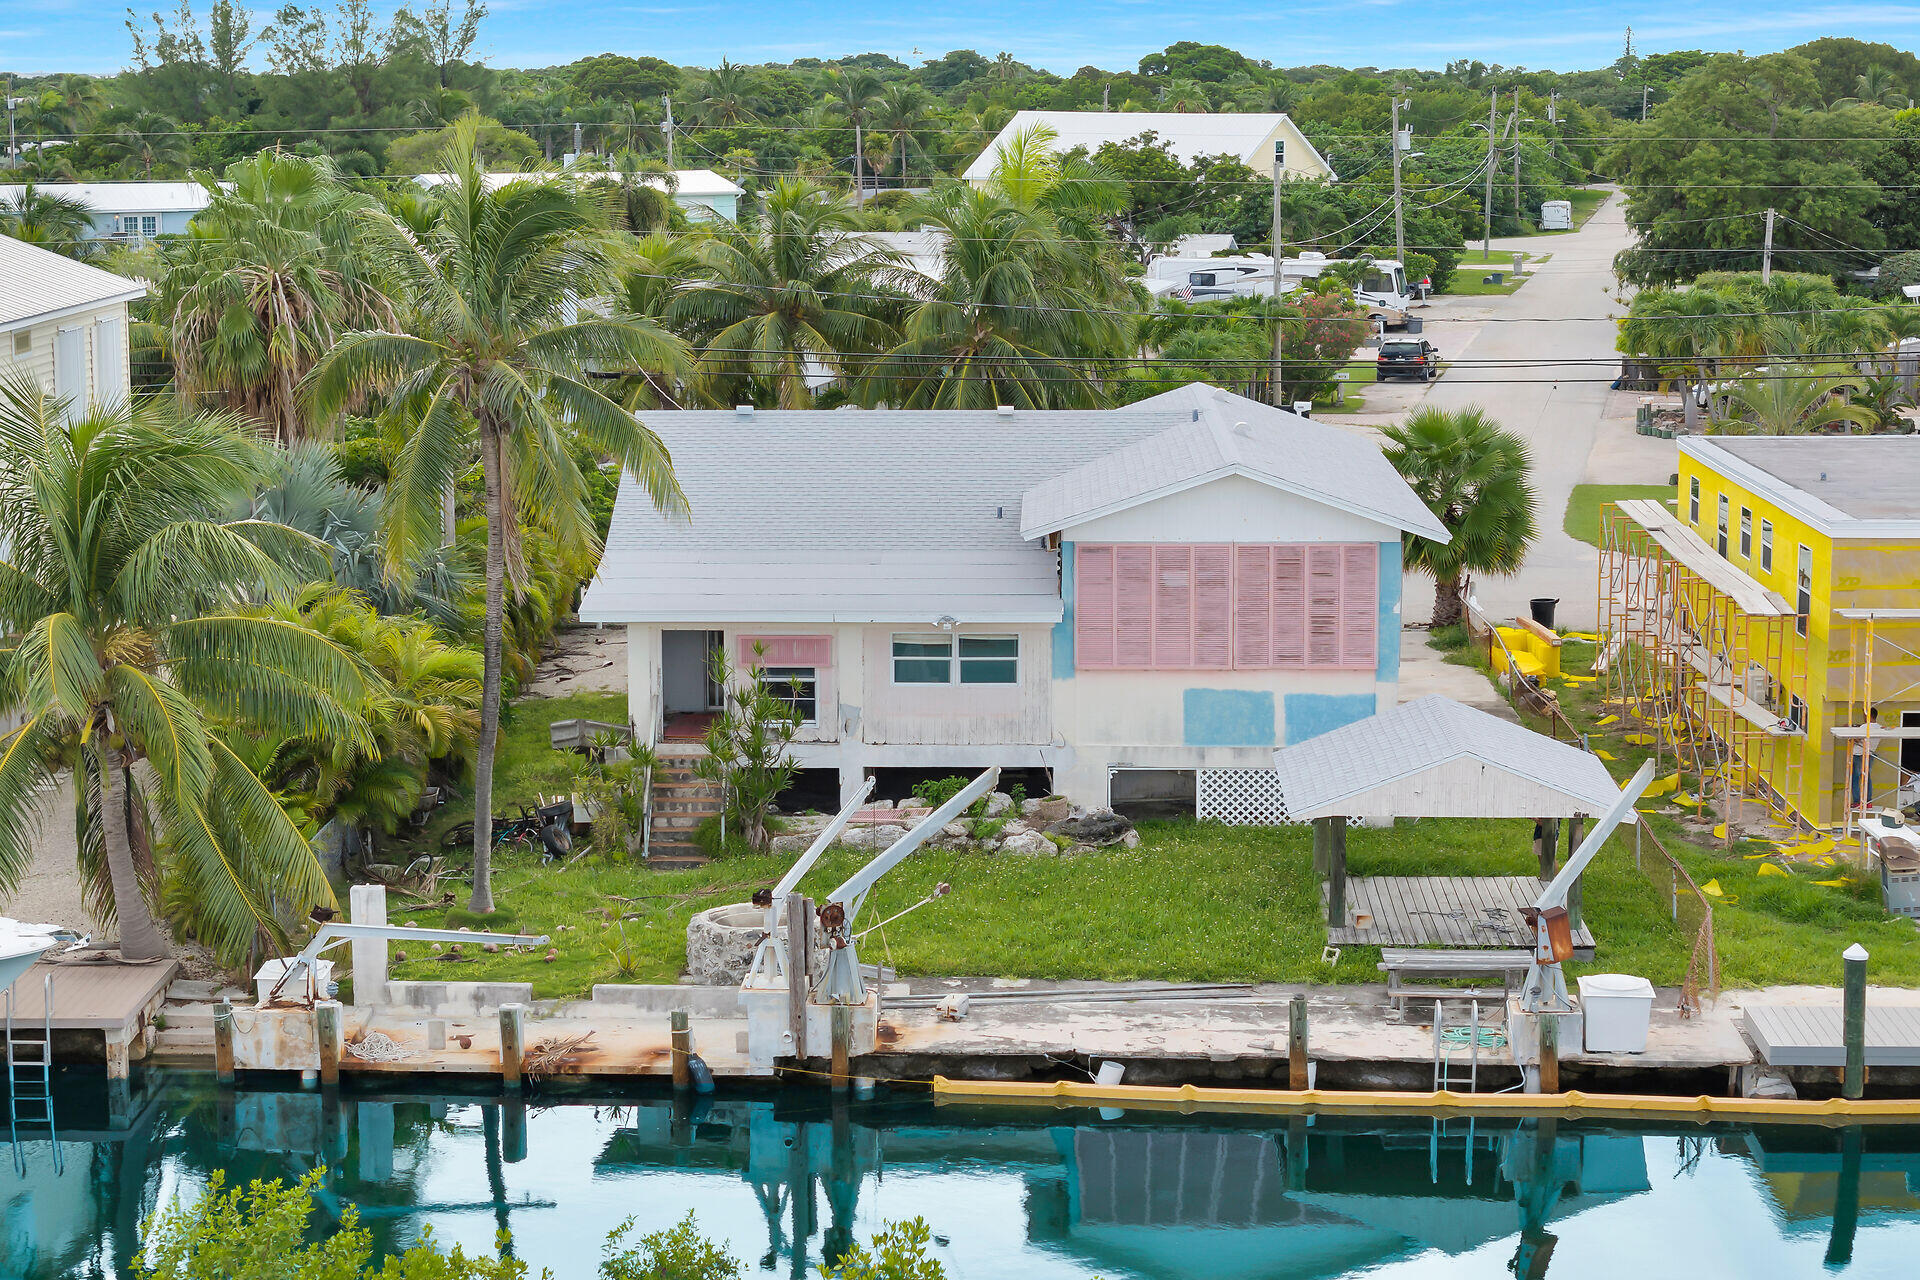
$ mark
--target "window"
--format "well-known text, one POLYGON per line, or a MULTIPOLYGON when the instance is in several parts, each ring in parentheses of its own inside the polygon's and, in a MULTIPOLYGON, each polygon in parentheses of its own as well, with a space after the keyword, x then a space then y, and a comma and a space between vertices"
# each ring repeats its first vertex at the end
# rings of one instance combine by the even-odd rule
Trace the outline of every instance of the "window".
POLYGON ((1770 520, 1763 519, 1761 523, 1760 544, 1760 567, 1763 572, 1771 572, 1773 567, 1773 527, 1770 520))
POLYGON ((818 690, 817 669, 810 667, 774 667, 763 670, 763 680, 768 694, 792 708, 803 723, 816 723, 818 713, 818 690))
POLYGON ((158 215, 143 215, 125 214, 116 216, 117 228, 121 233, 151 238, 158 234, 158 215))
POLYGON ((1802 637, 1807 637, 1812 598, 1812 556, 1810 548, 1801 544, 1798 551, 1798 565, 1796 591, 1796 633, 1802 637))
POLYGON ((1804 732, 1807 724, 1807 704, 1796 695, 1790 695, 1788 702, 1788 727, 1795 732, 1804 732))
POLYGON ((1689 524, 1698 527, 1700 516, 1701 488, 1699 478, 1696 476, 1689 479, 1689 511, 1688 520, 1689 524))
POLYGON ((963 635, 958 638, 959 680, 960 684, 1010 685, 1018 682, 1018 637, 1014 635, 963 635))
POLYGON ((1276 172, 1284 171, 1286 162, 1286 144, 1284 139, 1274 139, 1274 167, 1276 172))
POLYGON ((23 329, 15 332, 13 336, 12 347, 14 356, 20 358, 28 357, 31 353, 32 342, 30 330, 23 329))
POLYGON ((1724 558, 1728 557, 1729 543, 1729 498, 1723 494, 1717 498, 1717 530, 1716 547, 1719 554, 1724 558))
POLYGON ((1075 666, 1082 669, 1224 670, 1280 668, 1366 670, 1377 665, 1377 544, 1079 544, 1075 564, 1075 666))
POLYGON ((1750 559, 1752 554, 1752 513, 1750 509, 1742 506, 1740 514, 1740 538, 1739 545, 1741 558, 1750 559))
POLYGON ((1189 272, 1189 284, 1196 286, 1213 286, 1217 284, 1216 273, 1212 272, 1189 272))
POLYGON ((895 684, 909 685, 948 685, 956 682, 965 685, 1010 685, 1018 683, 1019 638, 1015 635, 962 635, 957 638, 958 652, 956 661, 954 638, 944 634, 894 635, 892 645, 895 684))

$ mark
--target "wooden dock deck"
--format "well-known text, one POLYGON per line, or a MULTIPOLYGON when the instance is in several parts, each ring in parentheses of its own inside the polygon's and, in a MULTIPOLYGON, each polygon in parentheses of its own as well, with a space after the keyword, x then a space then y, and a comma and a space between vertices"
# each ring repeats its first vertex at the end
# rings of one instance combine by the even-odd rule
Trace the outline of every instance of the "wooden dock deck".
MULTIPOLYGON (((1744 1007, 1739 1024, 1769 1065, 1844 1067, 1843 1009, 1839 1004, 1815 1005, 1751 1003, 1744 1007)), ((1920 1066, 1920 1006, 1879 1006, 1870 1001, 1866 1011, 1865 1061, 1867 1066, 1920 1066)))
MULTIPOLYGON (((1352 877, 1346 883, 1348 926, 1327 930, 1330 944, 1465 948, 1508 948, 1532 946, 1533 936, 1519 913, 1538 897, 1542 883, 1528 875, 1493 877, 1352 877)), ((1591 960, 1596 940, 1584 923, 1572 933, 1577 957, 1591 960)), ((1327 891, 1324 882, 1321 889, 1323 905, 1327 891)))
POLYGON ((34 1028, 47 1025, 47 977, 52 976, 52 1028, 54 1032, 98 1032, 103 1038, 105 1063, 110 1080, 125 1080, 130 1072, 130 1048, 164 1000, 166 990, 180 967, 172 958, 148 963, 128 963, 113 956, 82 955, 38 962, 17 980, 10 991, 14 1023, 34 1028))

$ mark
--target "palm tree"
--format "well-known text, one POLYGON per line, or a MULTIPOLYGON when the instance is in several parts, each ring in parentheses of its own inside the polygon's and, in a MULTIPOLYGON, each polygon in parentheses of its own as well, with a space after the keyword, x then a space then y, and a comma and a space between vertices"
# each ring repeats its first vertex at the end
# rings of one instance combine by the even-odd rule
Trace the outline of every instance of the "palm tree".
MULTIPOLYGON (((689 236, 654 234, 637 238, 619 288, 612 297, 620 313, 637 323, 665 330, 674 301, 687 282, 697 280, 704 266, 700 241, 689 236)), ((630 410, 641 410, 685 407, 692 369, 690 360, 674 360, 635 371, 625 379, 620 401, 630 410)))
POLYGON ((1719 424, 1721 434, 1791 435, 1812 433, 1838 426, 1849 432, 1856 426, 1871 431, 1878 419, 1871 407, 1849 403, 1847 397, 1864 386, 1860 376, 1834 376, 1800 366, 1785 365, 1738 380, 1726 393, 1730 415, 1719 424))
POLYGON ((1720 293, 1703 289, 1649 291, 1621 324, 1617 344, 1622 353, 1658 361, 1662 374, 1675 377, 1681 384, 1683 413, 1689 433, 1696 428, 1699 403, 1693 387, 1712 381, 1712 360, 1740 322, 1725 315, 1731 306, 1720 293))
POLYGON ((342 327, 392 324, 394 310, 357 241, 355 213, 372 201, 345 188, 330 161, 266 149, 228 168, 230 191, 206 175, 199 178, 212 197, 186 237, 165 243, 161 251, 167 265, 156 292, 157 311, 182 395, 218 397, 228 407, 247 414, 286 445, 308 434, 297 386, 342 327))
POLYGON ((1476 406, 1454 411, 1429 407, 1418 410, 1403 423, 1384 427, 1385 455, 1452 536, 1446 544, 1407 534, 1404 547, 1405 566, 1433 576, 1436 586, 1432 626, 1455 626, 1461 619, 1463 579, 1472 574, 1508 575, 1518 571, 1537 532, 1535 492, 1530 481, 1530 462, 1525 442, 1476 406))
POLYGON ((708 72, 700 83, 701 96, 697 104, 698 115, 704 123, 727 126, 748 123, 758 119, 753 88, 746 70, 723 57, 718 66, 708 72))
POLYGON ((188 143, 173 120, 163 115, 143 111, 136 114, 125 124, 109 133, 103 141, 103 153, 126 170, 137 170, 147 179, 151 179, 156 168, 183 168, 189 161, 188 143))
POLYGON ((38 791, 70 764, 74 770, 83 871, 106 881, 92 899, 117 917, 125 957, 154 958, 167 952, 148 905, 153 832, 166 838, 169 878, 189 890, 214 946, 241 950, 259 931, 283 939, 274 910, 333 902, 327 881, 310 846, 267 789, 221 737, 227 727, 272 726, 338 742, 363 741, 367 731, 355 711, 371 685, 357 661, 308 629, 248 615, 238 595, 246 586, 285 587, 326 566, 323 549, 285 526, 222 516, 259 474, 262 447, 230 416, 179 413, 165 400, 96 406, 74 413, 23 377, 0 384, 0 525, 9 535, 0 569, 0 712, 24 715, 23 725, 0 739, 0 888, 15 885, 31 859, 30 813, 38 791))
POLYGON ((1160 92, 1162 108, 1167 111, 1187 113, 1204 113, 1210 111, 1212 106, 1205 86, 1194 80, 1183 78, 1173 78, 1164 82, 1160 92))
POLYGON ((1909 102, 1908 95, 1892 72, 1883 66, 1877 64, 1856 76, 1854 95, 1836 100, 1834 106, 1850 105, 1903 106, 1909 102))
POLYGON ((781 408, 801 408, 810 403, 809 374, 824 370, 844 371, 843 354, 877 351, 893 334, 883 314, 882 290, 916 283, 899 256, 855 232, 855 216, 842 199, 809 182, 783 179, 768 197, 757 223, 722 227, 702 248, 705 279, 687 286, 669 309, 674 323, 699 334, 701 350, 694 369, 709 391, 717 393, 754 380, 768 385, 781 408))
POLYGON ((895 178, 901 187, 907 185, 910 157, 916 153, 923 162, 927 155, 920 137, 931 120, 931 95, 917 85, 905 82, 893 82, 884 86, 875 109, 875 121, 877 130, 891 135, 895 178))
POLYGON ((77 258, 86 257, 91 246, 92 212, 84 202, 74 198, 42 190, 29 181, 15 197, 0 197, 0 234, 77 258))
POLYGON ((615 158, 613 167, 605 178, 600 180, 613 188, 613 220, 616 227, 638 236, 665 230, 671 221, 674 193, 678 188, 678 173, 661 159, 640 156, 629 150, 622 150, 615 158))
POLYGON ((855 135, 853 153, 855 202, 864 203, 864 132, 873 127, 881 103, 882 83, 872 72, 834 68, 825 72, 824 83, 827 95, 820 108, 820 115, 827 120, 842 120, 853 129, 855 135))
POLYGON ((867 402, 926 408, 982 408, 1005 404, 1039 408, 1097 406, 1105 401, 1099 356, 1121 354, 1130 347, 1130 333, 1112 310, 1096 305, 1104 295, 1081 274, 1081 248, 1068 242, 1047 212, 1023 207, 994 193, 955 184, 939 191, 911 212, 917 223, 942 232, 941 271, 905 323, 901 341, 875 363, 862 391, 867 402))
POLYGON ((403 328, 350 333, 309 374, 308 393, 316 410, 328 418, 373 391, 412 411, 415 422, 388 484, 388 556, 396 569, 442 543, 442 498, 479 452, 487 527, 481 716, 475 781, 474 912, 492 911, 490 825, 494 755, 498 736, 507 587, 519 594, 528 578, 522 522, 551 531, 569 551, 588 556, 598 549, 582 476, 567 447, 569 429, 634 476, 661 510, 677 514, 686 506, 663 443, 587 378, 589 365, 615 363, 649 368, 679 356, 665 335, 623 318, 575 317, 576 298, 600 296, 615 287, 623 237, 606 229, 604 211, 592 194, 561 183, 522 180, 489 189, 478 146, 480 119, 472 114, 455 123, 439 166, 452 180, 442 188, 442 218, 426 236, 416 237, 385 209, 364 209, 359 216, 369 244, 413 309, 403 328))

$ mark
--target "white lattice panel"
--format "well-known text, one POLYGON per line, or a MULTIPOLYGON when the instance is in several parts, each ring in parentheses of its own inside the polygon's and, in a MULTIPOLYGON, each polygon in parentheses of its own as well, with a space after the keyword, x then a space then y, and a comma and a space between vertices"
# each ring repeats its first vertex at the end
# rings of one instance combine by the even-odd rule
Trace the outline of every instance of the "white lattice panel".
POLYGON ((1288 821, 1277 773, 1271 769, 1247 768, 1218 768, 1197 770, 1197 816, 1231 825, 1276 825, 1288 821))

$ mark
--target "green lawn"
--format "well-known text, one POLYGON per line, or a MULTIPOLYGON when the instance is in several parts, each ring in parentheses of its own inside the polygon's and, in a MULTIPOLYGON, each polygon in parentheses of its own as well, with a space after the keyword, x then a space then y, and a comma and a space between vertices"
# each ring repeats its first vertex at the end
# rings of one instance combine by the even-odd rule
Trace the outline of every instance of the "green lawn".
MULTIPOLYGON (((923 851, 882 880, 863 919, 874 922, 909 905, 944 880, 954 892, 866 939, 864 955, 912 974, 960 974, 1052 979, 1244 980, 1348 983, 1377 981, 1377 949, 1349 946, 1332 967, 1320 961, 1324 934, 1308 830, 1232 828, 1192 822, 1145 824, 1140 848, 1067 858, 923 851)), ((672 982, 683 964, 686 921, 699 909, 740 900, 778 878, 790 859, 733 851, 698 871, 663 872, 588 856, 564 868, 546 867, 530 852, 500 858, 495 883, 500 924, 555 937, 556 960, 534 953, 474 954, 447 962, 418 947, 393 972, 408 979, 529 980, 540 998, 583 994, 596 982, 672 982)), ((1838 981, 1838 949, 1856 939, 1872 950, 1876 983, 1920 983, 1920 930, 1882 916, 1872 882, 1834 890, 1809 883, 1832 872, 1761 878, 1746 846, 1727 854, 1692 843, 1674 815, 1653 818, 1661 837, 1701 883, 1717 878, 1729 897, 1715 912, 1724 986, 1838 981)), ((1671 922, 1664 888, 1634 868, 1630 840, 1617 836, 1588 875, 1584 907, 1600 948, 1590 970, 1637 972, 1660 984, 1677 984, 1686 970, 1693 934, 1671 922)), ((1532 874, 1529 823, 1424 820, 1350 834, 1351 874, 1532 874)), ((505 731, 500 807, 559 788, 574 764, 546 746, 547 724, 566 716, 620 719, 618 694, 517 703, 505 731)), ((864 861, 858 854, 824 858, 802 887, 821 896, 864 861)), ((1578 724, 1598 718, 1598 684, 1567 684, 1558 692, 1578 724)), ((412 910, 396 895, 390 917, 424 924, 473 922, 464 913, 435 906, 412 910)), ((1613 741, 1616 773, 1625 777, 1645 752, 1613 741)), ((1593 646, 1569 641, 1566 667, 1578 673, 1591 665, 1593 646)))
POLYGON ((1668 485, 1577 485, 1571 490, 1563 521, 1563 528, 1569 536, 1593 546, 1599 547, 1601 507, 1606 503, 1634 499, 1653 499, 1663 501, 1671 505, 1674 499, 1674 488, 1668 485))

